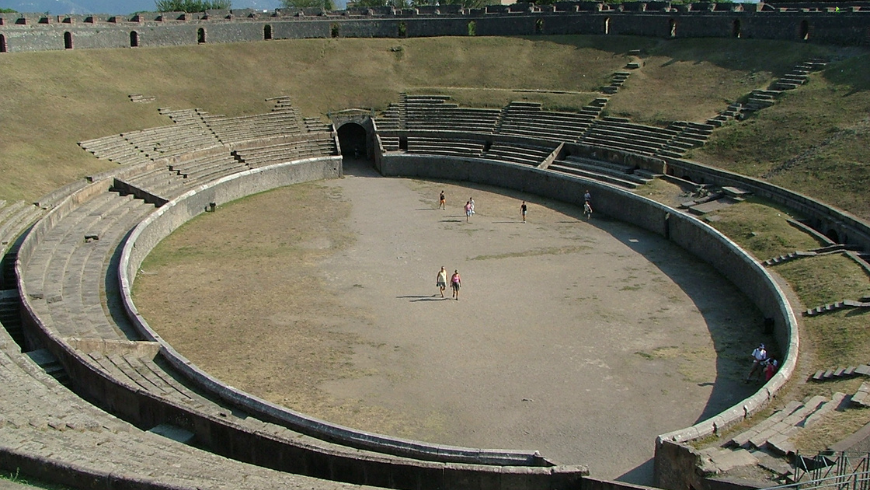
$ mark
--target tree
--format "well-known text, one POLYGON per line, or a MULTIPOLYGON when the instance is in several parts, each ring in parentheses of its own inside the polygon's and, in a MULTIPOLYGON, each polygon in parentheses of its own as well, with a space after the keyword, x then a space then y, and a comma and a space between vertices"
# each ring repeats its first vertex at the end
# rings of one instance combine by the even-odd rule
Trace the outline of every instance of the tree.
POLYGON ((16 10, 9 8, 0 8, 0 13, 17 13, 17 10, 16 10))
POLYGON ((156 7, 159 12, 183 12, 192 13, 203 12, 207 10, 224 10, 232 8, 232 0, 156 0, 156 7))
POLYGON ((301 9, 305 8, 314 9, 319 8, 327 11, 334 10, 335 6, 333 0, 280 0, 284 8, 293 9, 301 9))

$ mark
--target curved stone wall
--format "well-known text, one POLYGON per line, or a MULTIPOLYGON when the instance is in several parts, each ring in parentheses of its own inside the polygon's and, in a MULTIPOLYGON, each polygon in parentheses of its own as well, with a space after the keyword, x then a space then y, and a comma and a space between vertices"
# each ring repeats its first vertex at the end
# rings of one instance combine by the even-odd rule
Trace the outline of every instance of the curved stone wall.
POLYGON ((124 246, 118 271, 125 308, 129 317, 146 340, 160 343, 160 352, 174 367, 197 385, 233 404, 298 431, 326 440, 337 441, 347 446, 425 460, 477 464, 540 466, 544 462, 531 451, 513 451, 461 448, 424 443, 357 431, 318 420, 271 403, 224 384, 190 362, 156 333, 139 313, 132 299, 132 289, 136 274, 142 262, 157 244, 186 222, 210 208, 212 203, 219 205, 256 193, 295 183, 338 177, 341 163, 340 156, 331 158, 296 162, 242 172, 219 180, 212 184, 192 190, 161 207, 138 225, 133 231, 124 246))
POLYGON ((582 205, 584 188, 594 189, 596 211, 637 226, 667 238, 711 265, 754 301, 765 317, 774 320, 774 335, 783 353, 782 366, 775 376, 756 393, 719 414, 695 425, 658 436, 656 443, 656 472, 674 473, 667 458, 659 458, 658 450, 664 440, 680 443, 711 435, 743 420, 763 408, 791 376, 796 366, 799 349, 798 323, 791 306, 782 290, 767 270, 732 241, 708 225, 692 217, 661 204, 624 190, 579 178, 528 167, 493 162, 483 166, 478 159, 462 159, 414 155, 386 154, 380 158, 380 172, 387 176, 394 176, 464 180, 528 192, 578 205, 582 205))
POLYGON ((282 10, 266 13, 251 10, 233 11, 210 11, 198 14, 177 12, 145 13, 126 16, 16 14, 0 13, 0 53, 54 50, 168 46, 289 39, 344 37, 377 37, 386 38, 452 36, 496 36, 590 34, 595 35, 633 35, 664 38, 706 37, 808 41, 835 44, 870 45, 870 8, 860 2, 824 8, 812 3, 805 7, 773 7, 765 4, 703 3, 672 5, 668 2, 628 2, 618 5, 589 2, 566 2, 548 6, 521 4, 506 6, 496 5, 481 9, 463 9, 453 6, 398 10, 392 8, 360 9, 333 12, 282 10))
MULTIPOLYGON (((765 316, 774 320, 776 337, 784 352, 783 368, 759 392, 720 414, 694 426, 663 435, 658 438, 681 442, 708 435, 740 421, 763 407, 774 393, 787 381, 795 367, 798 348, 796 320, 783 293, 768 272, 734 243, 704 223, 661 204, 626 191, 583 179, 528 167, 484 160, 387 154, 380 157, 380 168, 383 175, 461 180, 520 190, 575 204, 582 202, 583 189, 594 188, 598 211, 665 237, 708 262, 755 302, 765 316)), ((161 352, 178 369, 202 386, 230 401, 257 413, 264 413, 290 424, 301 424, 320 431, 320 435, 355 446, 364 441, 368 448, 407 455, 433 453, 469 452, 462 448, 449 448, 363 433, 325 423, 268 403, 227 386, 198 369, 162 340, 139 314, 130 296, 132 282, 140 264, 155 245, 184 222, 205 210, 210 202, 223 202, 242 197, 251 190, 244 182, 249 176, 241 174, 231 189, 221 190, 225 183, 191 192, 166 205, 138 226, 125 246, 119 271, 126 308, 147 339, 161 343, 161 352)), ((480 462, 495 461, 499 458, 521 458, 529 455, 481 451, 472 455, 480 462)), ((260 185, 252 189, 263 190, 260 185)))

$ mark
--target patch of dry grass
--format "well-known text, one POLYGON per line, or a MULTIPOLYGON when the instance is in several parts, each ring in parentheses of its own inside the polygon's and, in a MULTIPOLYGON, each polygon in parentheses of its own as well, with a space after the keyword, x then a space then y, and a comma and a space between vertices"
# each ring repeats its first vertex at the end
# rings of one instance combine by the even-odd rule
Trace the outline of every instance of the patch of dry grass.
POLYGON ((811 454, 826 450, 833 444, 846 438, 870 422, 870 410, 864 409, 852 409, 844 411, 836 411, 832 412, 819 422, 799 432, 792 442, 803 454, 811 454))
POLYGON ((719 220, 711 221, 711 225, 733 240, 761 261, 799 250, 805 251, 821 247, 823 245, 813 237, 788 223, 788 219, 797 220, 801 218, 791 210, 775 206, 765 200, 753 197, 715 213, 719 220))

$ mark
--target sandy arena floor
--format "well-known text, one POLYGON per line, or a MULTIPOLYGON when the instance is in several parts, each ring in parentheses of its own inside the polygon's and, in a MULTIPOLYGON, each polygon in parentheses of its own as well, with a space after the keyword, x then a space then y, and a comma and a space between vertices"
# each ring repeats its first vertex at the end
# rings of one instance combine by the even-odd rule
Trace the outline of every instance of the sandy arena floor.
POLYGON ((741 383, 762 321, 756 309, 712 269, 661 238, 600 215, 584 222, 579 208, 537 197, 483 186, 383 178, 368 167, 346 162, 345 178, 293 186, 242 200, 188 223, 153 252, 136 283, 135 302, 152 325, 184 355, 233 386, 316 417, 360 429, 450 445, 493 448, 535 449, 554 462, 588 465, 593 476, 650 485, 655 435, 693 424, 736 403, 758 387, 741 383), (441 265, 462 275, 461 300, 441 299, 434 284, 441 265), (461 206, 473 195, 477 213, 467 223, 461 206), (520 200, 529 201, 528 224, 520 223, 520 200), (436 209, 440 190, 447 193, 447 210, 436 209))

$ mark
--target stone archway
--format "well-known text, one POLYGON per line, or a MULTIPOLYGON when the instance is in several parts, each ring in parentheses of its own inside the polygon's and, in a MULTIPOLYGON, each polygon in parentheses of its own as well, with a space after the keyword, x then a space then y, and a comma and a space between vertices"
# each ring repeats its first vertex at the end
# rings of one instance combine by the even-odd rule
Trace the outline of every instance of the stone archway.
POLYGON ((355 122, 347 122, 338 128, 338 137, 341 150, 342 156, 359 159, 369 159, 370 151, 368 132, 363 126, 355 122))

